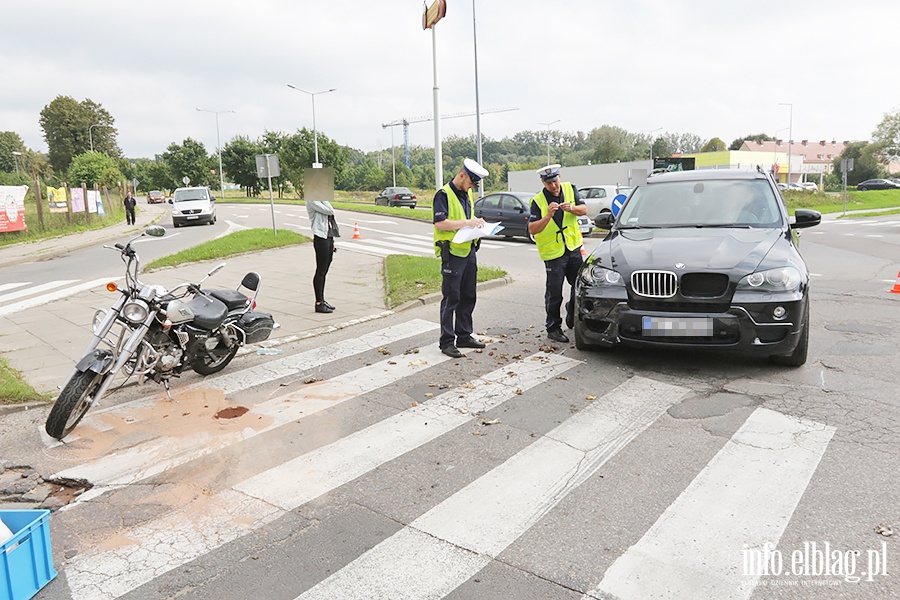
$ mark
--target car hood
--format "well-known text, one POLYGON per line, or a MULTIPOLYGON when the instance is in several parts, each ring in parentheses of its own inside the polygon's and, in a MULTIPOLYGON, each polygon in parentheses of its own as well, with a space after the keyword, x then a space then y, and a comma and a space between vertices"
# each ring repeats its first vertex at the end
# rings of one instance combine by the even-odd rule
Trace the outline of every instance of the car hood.
POLYGON ((209 209, 211 203, 206 200, 184 200, 173 203, 173 209, 177 211, 192 210, 201 210, 209 209))
POLYGON ((672 228, 658 229, 615 230, 595 251, 593 256, 601 265, 613 268, 622 273, 645 269, 670 271, 676 268, 683 268, 688 271, 734 271, 749 273, 756 269, 772 247, 785 234, 779 229, 672 228), (683 263, 683 267, 675 266, 683 263))

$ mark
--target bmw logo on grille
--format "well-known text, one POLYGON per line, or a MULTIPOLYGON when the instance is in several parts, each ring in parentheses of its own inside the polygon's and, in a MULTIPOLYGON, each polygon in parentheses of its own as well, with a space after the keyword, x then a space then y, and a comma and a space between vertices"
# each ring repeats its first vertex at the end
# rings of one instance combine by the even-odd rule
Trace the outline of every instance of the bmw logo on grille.
POLYGON ((674 264, 675 268, 681 270, 685 268, 685 264, 680 262, 674 264))

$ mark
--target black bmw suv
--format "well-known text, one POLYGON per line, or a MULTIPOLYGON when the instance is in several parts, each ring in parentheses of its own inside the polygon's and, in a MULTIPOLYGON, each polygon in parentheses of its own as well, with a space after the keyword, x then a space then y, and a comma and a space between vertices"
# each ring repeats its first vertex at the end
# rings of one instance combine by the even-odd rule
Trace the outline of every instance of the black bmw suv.
POLYGON ((792 219, 772 178, 761 170, 722 169, 675 172, 651 176, 645 185, 637 186, 616 218, 609 214, 598 215, 596 224, 611 231, 585 262, 577 282, 573 324, 576 347, 583 350, 622 345, 673 348, 712 348, 765 356, 779 365, 802 366, 807 360, 809 313, 809 272, 798 250, 799 239, 795 230, 819 224, 821 217, 817 211, 798 209, 792 219))

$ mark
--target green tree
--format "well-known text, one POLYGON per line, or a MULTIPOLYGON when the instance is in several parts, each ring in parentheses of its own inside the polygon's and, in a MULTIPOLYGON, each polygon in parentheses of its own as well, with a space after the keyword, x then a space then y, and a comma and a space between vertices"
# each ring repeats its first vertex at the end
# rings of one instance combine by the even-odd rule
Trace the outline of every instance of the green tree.
POLYGON ((623 162, 649 157, 649 140, 639 140, 632 134, 622 128, 608 125, 604 125, 591 131, 588 136, 589 143, 593 146, 592 162, 597 163, 606 163, 623 162), (638 155, 638 144, 641 149, 638 155))
POLYGON ((834 172, 840 177, 841 169, 841 160, 854 158, 854 169, 847 173, 847 182, 848 186, 857 184, 862 181, 873 178, 882 178, 885 174, 885 170, 879 159, 880 146, 878 144, 862 141, 848 143, 841 154, 833 160, 834 172))
POLYGON ((143 158, 136 161, 133 166, 133 173, 132 177, 138 179, 139 183, 139 188, 146 191, 155 190, 172 190, 173 177, 165 161, 160 158, 153 160, 143 158))
POLYGON ((25 146, 20 136, 16 132, 10 131, 0 131, 0 171, 5 172, 13 173, 17 171, 24 172, 24 163, 22 159, 26 152, 25 146), (23 156, 16 156, 12 152, 19 152, 23 156))
POLYGON ((163 160, 168 164, 171 179, 165 187, 170 188, 175 188, 183 186, 183 177, 189 177, 189 186, 214 186, 219 181, 216 172, 218 167, 217 158, 208 154, 203 144, 190 138, 186 138, 181 145, 174 143, 170 144, 162 156, 163 160))
POLYGON ((739 150, 745 141, 756 141, 760 142, 773 140, 775 139, 764 133, 759 133, 735 139, 728 148, 728 150, 735 151, 739 150))
MULTIPOLYGON (((279 161, 282 173, 298 190, 302 190, 303 176, 304 169, 311 168, 315 160, 315 149, 313 137, 313 132, 303 128, 295 134, 284 139, 279 157, 279 161)), ((318 150, 319 162, 334 170, 335 181, 341 180, 347 159, 348 149, 339 145, 333 140, 318 132, 318 150)))
POLYGON ((48 147, 48 159, 54 170, 60 173, 66 173, 73 157, 90 150, 93 140, 93 150, 118 158, 122 154, 116 143, 117 130, 114 126, 115 119, 101 105, 89 99, 79 102, 68 96, 59 96, 41 110, 39 121, 48 147))
POLYGON ((892 162, 900 161, 900 109, 891 113, 886 113, 872 135, 873 141, 878 147, 878 151, 882 155, 885 162, 894 161, 892 162))
POLYGON ((123 177, 116 160, 110 156, 97 152, 87 152, 73 157, 68 172, 68 181, 73 187, 85 183, 89 188, 94 186, 95 184, 109 188, 114 188, 123 177))
POLYGON ((257 174, 256 163, 256 155, 265 154, 262 143, 251 140, 244 136, 237 136, 224 146, 222 153, 223 170, 230 181, 232 181, 247 190, 248 195, 258 195, 260 191, 261 181, 257 174))
POLYGON ((718 152, 726 150, 726 146, 723 140, 715 136, 705 143, 699 152, 718 152))

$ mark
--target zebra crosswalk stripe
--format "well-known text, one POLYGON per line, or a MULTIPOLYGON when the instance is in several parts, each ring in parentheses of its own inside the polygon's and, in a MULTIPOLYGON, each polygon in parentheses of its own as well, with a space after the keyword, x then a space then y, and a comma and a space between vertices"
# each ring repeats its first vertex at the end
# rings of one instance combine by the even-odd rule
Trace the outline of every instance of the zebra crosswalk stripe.
POLYGON ((250 438, 332 407, 451 359, 439 351, 435 344, 420 350, 413 360, 399 362, 394 359, 388 359, 344 374, 329 380, 302 387, 293 392, 262 403, 253 407, 249 414, 267 419, 248 420, 252 425, 219 432, 213 436, 200 431, 188 436, 164 436, 121 450, 109 453, 94 461, 65 470, 53 476, 66 479, 84 479, 93 483, 94 487, 81 498, 92 499, 108 491, 110 486, 119 486, 139 481, 250 438))
POLYGON ((685 395, 686 389, 636 376, 567 420, 543 437, 421 516, 406 527, 298 597, 298 600, 369 599, 373 597, 418 600, 443 597, 473 576, 611 458, 685 395))
POLYGON ((715 598, 721 600, 743 600, 750 597, 758 582, 760 573, 744 575, 742 555, 745 549, 759 550, 767 543, 776 546, 835 432, 835 428, 759 407, 638 542, 613 563, 594 592, 584 595, 584 599, 600 597, 600 592, 624 599, 663 598, 715 598))
POLYGON ((212 497, 202 497, 157 520, 126 531, 119 537, 126 543, 77 555, 66 569, 66 577, 75 598, 115 598, 178 566, 195 559, 251 531, 266 525, 286 512, 363 474, 473 419, 475 414, 494 408, 523 391, 552 379, 580 362, 563 356, 538 354, 505 366, 472 382, 472 386, 464 385, 304 456, 264 472, 212 497), (178 548, 170 548, 173 540, 178 540, 178 548), (429 424, 422 427, 423 418, 429 424))
POLYGON ((4 295, 2 300, 7 301, 40 293, 44 291, 65 286, 61 289, 45 294, 33 297, 0 307, 0 317, 6 316, 58 300, 107 283, 107 282, 122 278, 120 277, 98 279, 76 285, 70 285, 80 280, 63 280, 55 281, 4 295))

